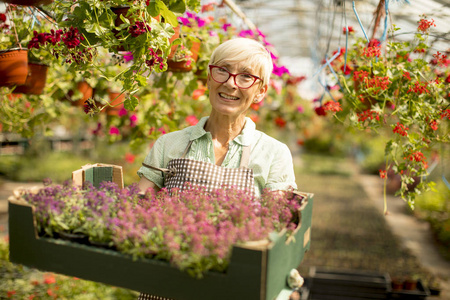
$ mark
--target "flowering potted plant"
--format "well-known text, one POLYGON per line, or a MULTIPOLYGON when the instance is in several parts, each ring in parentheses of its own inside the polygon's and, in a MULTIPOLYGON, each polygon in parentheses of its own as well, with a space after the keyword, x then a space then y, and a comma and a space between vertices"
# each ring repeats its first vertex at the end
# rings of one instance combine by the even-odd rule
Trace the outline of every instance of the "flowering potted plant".
POLYGON ((265 191, 258 202, 249 193, 230 188, 218 189, 208 193, 202 188, 191 186, 183 190, 176 189, 170 193, 165 189, 157 193, 149 189, 145 195, 139 196, 137 184, 131 185, 122 190, 113 182, 102 182, 98 189, 88 182, 85 182, 84 188, 71 186, 70 184, 47 186, 39 190, 23 192, 22 197, 28 204, 33 206, 39 232, 46 236, 58 237, 63 233, 85 233, 91 243, 117 247, 117 250, 135 258, 152 258, 168 261, 181 270, 187 271, 194 278, 202 278, 207 270, 225 271, 228 265, 233 245, 251 242, 268 243, 269 233, 284 231, 291 235, 299 225, 299 212, 305 199, 297 196, 291 191, 284 194, 265 191))
POLYGON ((118 53, 119 49, 131 50, 133 59, 132 63, 120 73, 115 76, 114 80, 122 83, 128 97, 124 104, 128 109, 133 110, 139 102, 134 95, 139 88, 146 85, 148 76, 153 72, 162 72, 166 70, 165 60, 170 50, 170 39, 174 33, 173 26, 177 26, 175 14, 169 8, 178 9, 197 6, 200 1, 164 1, 160 0, 148 1, 132 1, 120 0, 99 2, 94 0, 79 0, 75 1, 56 1, 51 8, 57 23, 57 30, 49 32, 48 38, 41 42, 41 46, 58 57, 61 61, 70 65, 69 69, 82 72, 89 76, 89 70, 98 67, 96 63, 99 49, 103 48, 114 53, 118 53), (129 9, 118 14, 114 13, 112 9, 127 5, 129 9), (156 19, 159 14, 164 22, 156 19))
MULTIPOLYGON (((380 175, 385 181, 392 176, 399 176, 402 181, 397 193, 413 207, 415 195, 431 188, 434 183, 426 180, 429 165, 438 152, 438 145, 444 145, 450 142, 449 128, 450 124, 449 68, 450 62, 446 54, 431 49, 428 45, 429 31, 435 26, 434 21, 422 16, 418 22, 418 28, 413 39, 403 42, 393 39, 383 44, 376 40, 368 42, 359 38, 353 47, 338 54, 332 65, 339 73, 339 80, 342 87, 337 98, 326 101, 322 104, 324 115, 328 111, 335 113, 338 118, 348 117, 348 124, 353 127, 374 132, 382 132, 390 138, 385 147, 385 166, 380 171, 380 175)), ((394 26, 390 33, 393 38, 399 29, 394 26)))
POLYGON ((0 74, 3 74, 0 78, 0 86, 13 86, 23 84, 25 83, 28 72, 28 53, 25 45, 29 32, 25 26, 18 26, 16 25, 26 21, 24 18, 26 15, 23 8, 5 4, 6 10, 5 12, 0 12, 0 74))

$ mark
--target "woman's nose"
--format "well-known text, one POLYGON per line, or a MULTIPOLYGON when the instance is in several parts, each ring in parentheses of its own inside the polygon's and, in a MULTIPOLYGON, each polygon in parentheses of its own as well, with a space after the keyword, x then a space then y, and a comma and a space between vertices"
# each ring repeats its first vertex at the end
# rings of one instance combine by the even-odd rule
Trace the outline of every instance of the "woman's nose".
POLYGON ((222 84, 232 85, 230 86, 237 88, 235 76, 232 76, 232 75, 228 78, 229 79, 222 84))

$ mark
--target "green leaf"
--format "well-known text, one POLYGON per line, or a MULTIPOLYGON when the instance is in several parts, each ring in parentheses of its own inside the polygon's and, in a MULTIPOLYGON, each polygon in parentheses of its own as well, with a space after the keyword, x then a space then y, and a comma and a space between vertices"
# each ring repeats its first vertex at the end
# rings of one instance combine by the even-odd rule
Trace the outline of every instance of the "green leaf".
POLYGON ((130 96, 129 98, 124 101, 124 108, 129 111, 134 111, 137 106, 139 102, 137 98, 134 96, 130 96))
POLYGON ((147 7, 147 12, 153 17, 155 17, 159 15, 160 13, 160 8, 157 4, 156 1, 152 0, 147 7))
POLYGON ((174 12, 179 13, 184 13, 186 10, 186 5, 184 0, 179 0, 174 3, 169 5, 169 9, 174 12))
POLYGON ((160 0, 156 0, 161 16, 170 24, 174 27, 178 26, 178 21, 176 15, 160 0))
POLYGON ((136 81, 138 81, 139 86, 146 86, 147 82, 147 78, 144 76, 140 75, 136 75, 135 77, 136 81))

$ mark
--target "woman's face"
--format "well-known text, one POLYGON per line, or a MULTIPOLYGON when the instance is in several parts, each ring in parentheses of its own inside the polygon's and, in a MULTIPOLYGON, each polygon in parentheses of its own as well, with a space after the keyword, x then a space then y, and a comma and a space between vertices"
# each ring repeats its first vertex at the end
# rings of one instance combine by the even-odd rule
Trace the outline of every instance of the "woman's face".
MULTIPOLYGON (((261 86, 261 80, 257 80, 250 88, 242 89, 235 85, 234 78, 231 76, 225 83, 219 83, 213 80, 209 74, 208 79, 209 97, 212 108, 216 112, 220 114, 232 117, 238 117, 241 115, 246 113, 252 103, 262 101, 267 90, 267 86, 261 86)), ((217 65, 233 74, 246 73, 260 77, 260 74, 257 74, 254 68, 242 62, 238 63, 229 63, 225 62, 217 65)))

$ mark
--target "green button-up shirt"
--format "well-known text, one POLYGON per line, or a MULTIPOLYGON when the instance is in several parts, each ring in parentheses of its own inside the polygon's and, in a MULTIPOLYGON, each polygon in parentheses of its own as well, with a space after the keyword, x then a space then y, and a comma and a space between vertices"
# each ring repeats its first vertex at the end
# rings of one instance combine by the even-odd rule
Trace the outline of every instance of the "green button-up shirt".
MULTIPOLYGON (((294 172, 292 156, 288 146, 256 129, 255 123, 250 118, 246 118, 246 122, 242 131, 229 145, 229 149, 221 166, 229 168, 239 168, 243 146, 251 145, 251 149, 250 158, 248 167, 253 169, 255 184, 255 195, 260 196, 263 190, 267 188, 271 190, 286 190, 291 187, 297 189, 294 172)), ((186 158, 215 164, 215 157, 211 133, 204 131, 204 126, 209 117, 203 117, 195 126, 191 126, 184 129, 166 134, 157 139, 144 161, 145 164, 161 168, 165 168, 170 160, 181 157, 189 141, 193 141, 186 158)), ((156 184, 160 188, 164 187, 164 178, 161 172, 142 166, 138 171, 139 177, 143 176, 156 184)))

